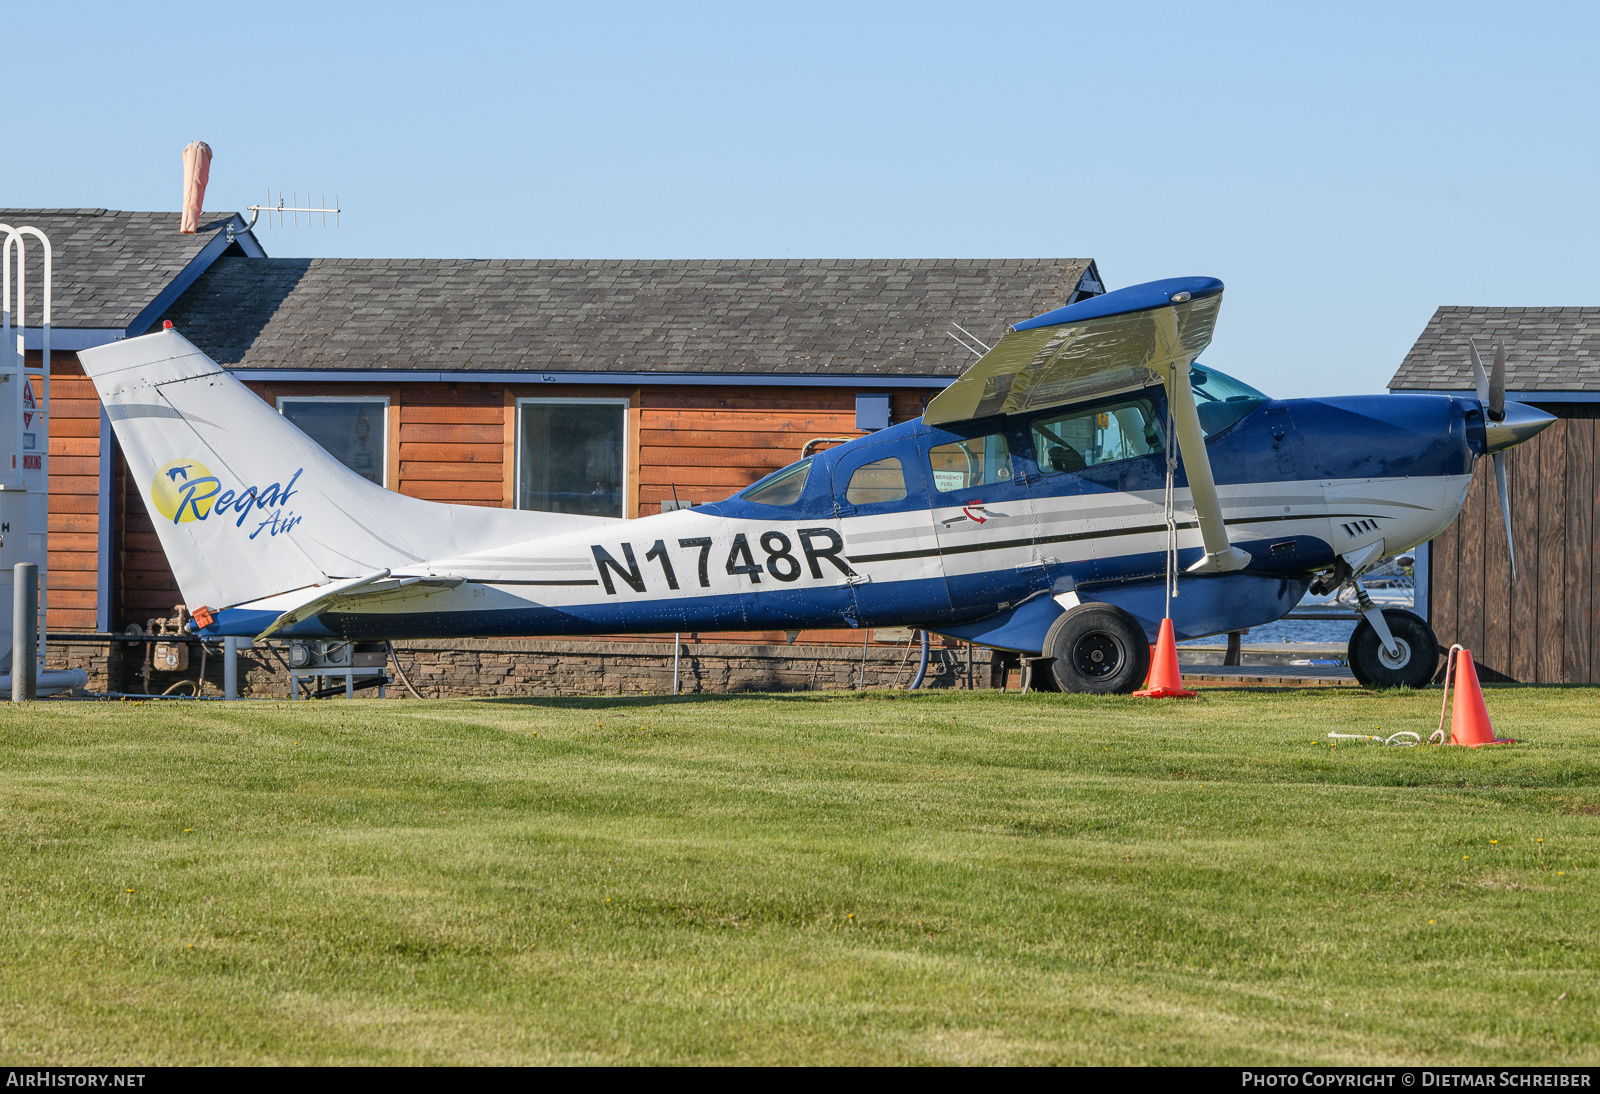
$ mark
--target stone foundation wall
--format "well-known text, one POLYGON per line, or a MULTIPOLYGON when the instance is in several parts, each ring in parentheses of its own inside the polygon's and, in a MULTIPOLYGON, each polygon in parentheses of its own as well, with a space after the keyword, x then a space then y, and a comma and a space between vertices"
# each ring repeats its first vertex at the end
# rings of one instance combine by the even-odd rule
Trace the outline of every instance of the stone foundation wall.
MULTIPOLYGON (((667 694, 672 691, 673 642, 451 639, 396 642, 398 665, 424 698, 536 695, 557 696, 667 694)), ((858 689, 906 686, 915 675, 920 649, 873 645, 862 647, 714 642, 682 643, 679 671, 682 694, 858 689)), ((55 645, 47 648, 48 668, 80 667, 89 672, 89 693, 162 694, 184 680, 200 682, 200 647, 191 647, 189 669, 180 673, 151 672, 147 684, 143 674, 144 648, 117 643, 113 646, 55 645)), ((269 643, 237 655, 241 698, 287 698, 287 648, 269 643)), ((925 688, 966 687, 966 649, 933 646, 925 688)), ((224 672, 220 656, 205 657, 203 695, 221 696, 224 672)), ((973 686, 988 687, 990 680, 988 650, 974 650, 973 686)), ((410 698, 391 668, 387 698, 410 698)), ((357 694, 375 698, 375 689, 357 694)))
MULTIPOLYGON (((657 642, 589 642, 554 640, 458 640, 447 642, 410 641, 395 644, 399 665, 424 697, 476 695, 540 695, 663 694, 672 692, 673 644, 657 642)), ((682 644, 679 672, 682 694, 828 690, 905 686, 915 675, 919 650, 879 646, 860 647, 780 645, 711 642, 682 644)), ((965 686, 965 649, 933 648, 925 687, 965 686)), ((975 653, 974 684, 987 685, 987 650, 975 653)))
POLYGON ((116 658, 105 645, 47 643, 45 650, 45 672, 75 668, 84 670, 88 677, 87 691, 93 693, 104 693, 113 689, 113 677, 116 658))

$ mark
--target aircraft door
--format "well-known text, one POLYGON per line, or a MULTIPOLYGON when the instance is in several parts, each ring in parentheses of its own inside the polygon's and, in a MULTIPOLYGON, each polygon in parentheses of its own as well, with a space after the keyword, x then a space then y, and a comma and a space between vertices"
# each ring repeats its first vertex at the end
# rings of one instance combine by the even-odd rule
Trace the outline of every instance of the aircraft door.
POLYGON ((1151 530, 1165 521, 1151 515, 1149 497, 1165 488, 1164 402, 1159 388, 1085 405, 1059 407, 1033 416, 1026 424, 1028 460, 1023 464, 1034 527, 1034 551, 1022 564, 1035 578, 1038 586, 1059 589, 1068 575, 1075 581, 1126 578, 1130 567, 1136 571, 1164 565, 1153 552, 1164 550, 1164 538, 1151 530))
POLYGON ((1014 461, 1015 435, 991 421, 988 425, 933 429, 924 446, 932 518, 953 608, 961 615, 988 614, 1019 598, 1019 569, 1032 557, 1033 521, 1026 485, 1014 461))
POLYGON ((926 475, 917 460, 918 448, 914 437, 851 448, 832 465, 833 504, 854 576, 845 579, 851 588, 854 618, 859 625, 923 625, 948 614, 950 602, 927 501, 926 475))

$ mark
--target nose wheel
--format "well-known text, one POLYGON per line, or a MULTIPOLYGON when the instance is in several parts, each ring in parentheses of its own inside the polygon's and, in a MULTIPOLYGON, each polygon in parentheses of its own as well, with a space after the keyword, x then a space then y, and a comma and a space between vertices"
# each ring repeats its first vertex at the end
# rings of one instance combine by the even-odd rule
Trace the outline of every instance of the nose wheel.
POLYGON ((1349 665, 1354 676, 1365 687, 1377 689, 1402 687, 1421 688, 1430 684, 1438 668, 1438 643, 1429 624, 1414 613, 1400 609, 1383 609, 1382 615, 1393 636, 1396 653, 1387 652, 1374 627, 1365 618, 1358 624, 1347 647, 1349 665))

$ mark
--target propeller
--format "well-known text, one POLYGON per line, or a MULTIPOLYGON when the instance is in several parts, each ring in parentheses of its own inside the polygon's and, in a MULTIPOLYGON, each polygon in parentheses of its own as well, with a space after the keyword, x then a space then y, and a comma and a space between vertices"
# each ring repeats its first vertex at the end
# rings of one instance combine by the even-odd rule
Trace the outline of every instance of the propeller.
MULTIPOLYGON (((1492 370, 1486 372, 1474 341, 1469 336, 1469 346, 1475 381, 1476 393, 1488 421, 1501 422, 1506 419, 1505 398, 1505 382, 1506 354, 1503 341, 1497 339, 1492 370)), ((1505 528, 1512 581, 1517 578, 1505 450, 1497 450, 1492 455, 1495 480, 1505 528)))

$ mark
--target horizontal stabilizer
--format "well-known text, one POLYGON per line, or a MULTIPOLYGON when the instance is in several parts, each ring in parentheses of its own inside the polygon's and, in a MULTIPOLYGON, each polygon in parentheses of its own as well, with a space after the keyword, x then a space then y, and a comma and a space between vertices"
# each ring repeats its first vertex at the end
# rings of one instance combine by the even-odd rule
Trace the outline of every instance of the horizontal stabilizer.
POLYGON ((466 579, 452 575, 391 575, 390 571, 384 570, 367 576, 335 582, 305 590, 307 598, 301 603, 280 613, 266 629, 256 636, 258 640, 264 639, 288 627, 328 611, 365 609, 401 594, 407 598, 454 589, 463 584, 466 579))

